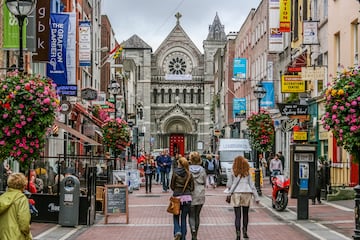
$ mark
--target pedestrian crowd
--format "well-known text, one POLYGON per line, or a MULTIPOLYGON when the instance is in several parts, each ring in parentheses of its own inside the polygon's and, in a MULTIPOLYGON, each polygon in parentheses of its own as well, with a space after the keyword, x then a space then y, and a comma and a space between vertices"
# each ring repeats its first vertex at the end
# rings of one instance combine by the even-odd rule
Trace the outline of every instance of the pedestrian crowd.
MULTIPOLYGON (((205 192, 207 188, 216 188, 220 171, 219 155, 214 156, 211 154, 201 155, 197 152, 192 152, 183 156, 177 153, 172 158, 166 149, 161 154, 154 159, 152 155, 145 154, 140 163, 139 167, 142 171, 145 177, 145 190, 147 194, 151 192, 152 181, 162 185, 162 192, 166 193, 171 189, 173 197, 180 199, 180 209, 179 214, 173 214, 173 232, 174 240, 185 240, 188 228, 188 224, 191 234, 191 240, 197 240, 199 229, 201 225, 201 211, 205 202, 205 192)), ((252 198, 255 203, 259 203, 259 198, 250 173, 250 166, 247 159, 241 156, 237 156, 234 160, 231 175, 227 183, 227 192, 232 192, 230 205, 234 208, 235 216, 235 228, 236 240, 240 240, 241 232, 244 239, 248 238, 247 230, 249 219, 249 210, 252 198)))

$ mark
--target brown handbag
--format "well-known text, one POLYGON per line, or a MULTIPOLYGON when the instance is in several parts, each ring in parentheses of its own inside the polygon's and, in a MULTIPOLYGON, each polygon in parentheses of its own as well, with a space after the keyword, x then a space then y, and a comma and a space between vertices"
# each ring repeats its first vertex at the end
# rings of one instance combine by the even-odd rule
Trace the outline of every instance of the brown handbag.
POLYGON ((175 215, 179 215, 180 213, 180 198, 172 196, 171 196, 169 200, 170 200, 167 210, 168 213, 175 215))

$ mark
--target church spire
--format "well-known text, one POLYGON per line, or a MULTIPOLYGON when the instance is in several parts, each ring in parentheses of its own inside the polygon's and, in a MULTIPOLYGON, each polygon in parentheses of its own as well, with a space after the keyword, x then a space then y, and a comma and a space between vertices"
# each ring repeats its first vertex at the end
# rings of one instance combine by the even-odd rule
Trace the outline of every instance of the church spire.
POLYGON ((216 11, 216 15, 213 21, 212 25, 209 26, 209 32, 206 40, 221 41, 226 40, 226 35, 224 29, 224 25, 222 25, 218 16, 218 14, 216 11))

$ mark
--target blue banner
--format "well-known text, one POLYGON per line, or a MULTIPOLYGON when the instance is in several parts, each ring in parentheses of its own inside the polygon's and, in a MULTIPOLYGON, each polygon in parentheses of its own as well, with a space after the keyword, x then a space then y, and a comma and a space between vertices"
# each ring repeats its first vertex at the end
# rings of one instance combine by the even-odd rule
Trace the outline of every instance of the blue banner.
POLYGON ((266 95, 261 99, 260 106, 264 108, 274 108, 275 106, 275 102, 274 97, 275 99, 274 92, 274 83, 272 82, 262 82, 262 84, 266 91, 266 95))
POLYGON ((234 98, 233 101, 233 117, 235 120, 235 121, 239 120, 236 118, 246 118, 246 98, 234 98))
POLYGON ((232 80, 237 81, 246 80, 247 61, 247 59, 245 58, 234 58, 233 65, 233 75, 232 80))
POLYGON ((52 79, 58 85, 67 85, 68 81, 67 80, 66 53, 68 34, 69 18, 69 14, 64 14, 50 13, 50 22, 49 57, 49 61, 47 64, 47 76, 52 79))

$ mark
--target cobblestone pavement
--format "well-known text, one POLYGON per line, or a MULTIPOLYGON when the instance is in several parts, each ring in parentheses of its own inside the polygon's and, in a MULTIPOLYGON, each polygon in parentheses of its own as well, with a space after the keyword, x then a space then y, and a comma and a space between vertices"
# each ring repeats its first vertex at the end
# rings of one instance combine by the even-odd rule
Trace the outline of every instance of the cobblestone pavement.
MULTIPOLYGON (((89 226, 78 226, 76 228, 62 227, 56 224, 32 223, 32 231, 34 239, 41 240, 82 240, 95 239, 118 240, 171 240, 173 231, 172 216, 165 211, 171 193, 162 193, 160 185, 154 185, 152 193, 146 194, 143 187, 129 195, 129 223, 126 225, 126 216, 110 216, 106 225, 103 214, 98 212, 95 225, 89 226)), ((331 240, 352 239, 355 224, 354 219, 353 209, 324 201, 322 205, 312 205, 309 201, 309 220, 297 220, 296 210, 297 200, 289 198, 289 207, 283 212, 277 212, 272 209, 270 197, 271 187, 265 184, 262 189, 263 194, 259 205, 253 204, 250 211, 248 233, 250 239, 283 240, 287 239, 306 240, 320 239, 331 240)), ((214 239, 235 240, 234 215, 232 207, 225 202, 224 186, 213 189, 206 189, 206 202, 201 213, 201 223, 198 236, 198 240, 210 240, 214 239)), ((191 239, 189 231, 186 239, 191 239)))

